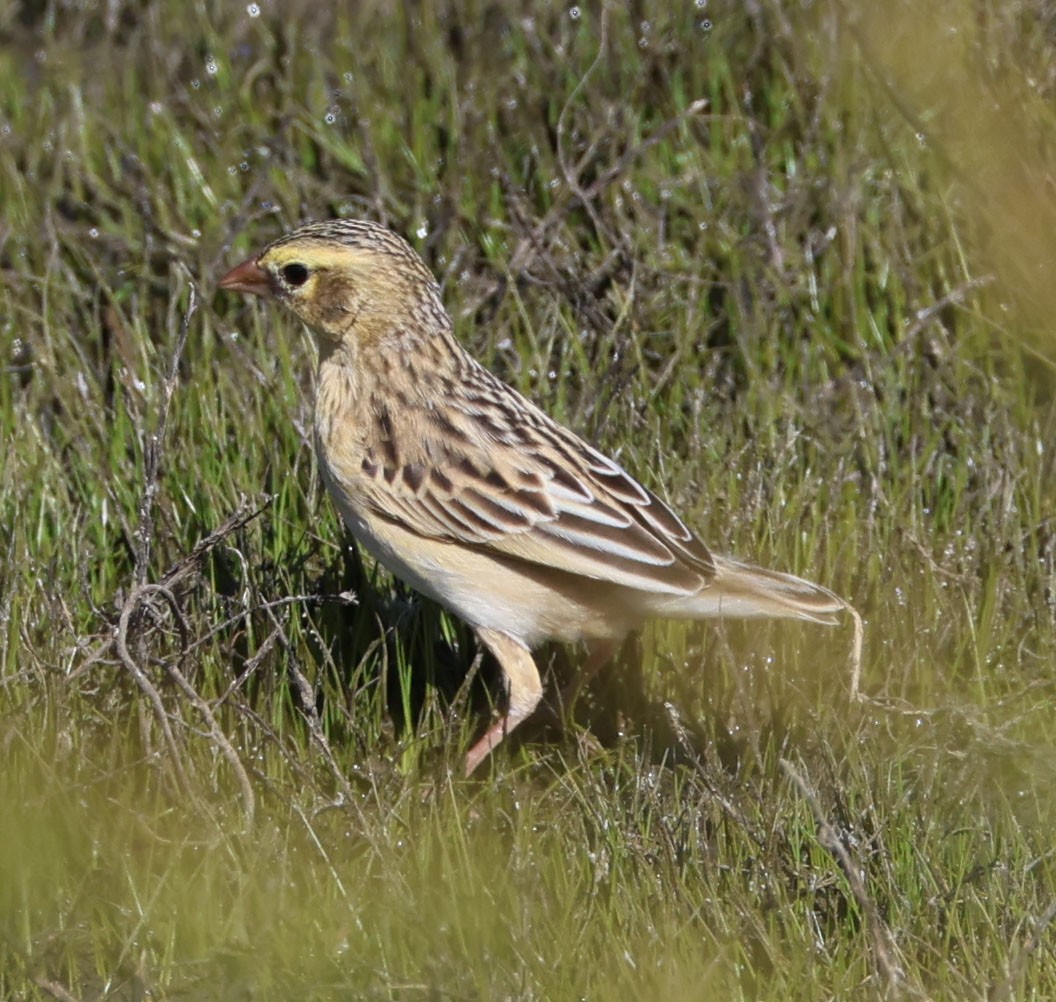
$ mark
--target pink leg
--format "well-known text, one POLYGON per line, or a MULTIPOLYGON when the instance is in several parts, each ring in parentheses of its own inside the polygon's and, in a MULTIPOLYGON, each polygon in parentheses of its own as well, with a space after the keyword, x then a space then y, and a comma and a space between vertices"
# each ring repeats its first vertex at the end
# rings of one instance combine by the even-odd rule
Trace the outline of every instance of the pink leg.
POLYGON ((543 690, 538 670, 529 650, 508 635, 498 631, 480 628, 476 630, 478 638, 487 646, 499 663, 507 689, 507 711, 505 716, 492 725, 466 755, 465 773, 468 777, 501 741, 533 712, 541 699, 543 690))

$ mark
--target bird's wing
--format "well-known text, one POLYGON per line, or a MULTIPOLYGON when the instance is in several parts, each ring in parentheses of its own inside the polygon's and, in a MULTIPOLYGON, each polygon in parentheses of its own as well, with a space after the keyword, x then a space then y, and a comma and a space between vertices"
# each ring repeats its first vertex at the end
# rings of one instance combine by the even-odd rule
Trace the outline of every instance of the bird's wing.
POLYGON ((403 400, 397 422, 379 394, 372 403, 373 424, 356 488, 361 499, 376 515, 421 536, 456 543, 638 590, 679 595, 695 594, 715 576, 715 562, 707 548, 662 501, 639 484, 623 469, 563 427, 481 367, 474 365, 466 378, 452 385, 442 407, 403 400))

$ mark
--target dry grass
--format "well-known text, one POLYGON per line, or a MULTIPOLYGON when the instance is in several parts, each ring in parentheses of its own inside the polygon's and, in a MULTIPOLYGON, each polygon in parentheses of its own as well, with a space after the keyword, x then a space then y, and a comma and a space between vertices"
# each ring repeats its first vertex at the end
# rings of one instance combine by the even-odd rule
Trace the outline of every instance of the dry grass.
MULTIPOLYGON (((878 24, 868 5, 688 5, 629 16, 625 8, 489 5, 175 5, 119 0, 99 6, 29 2, 0 11, 0 359, 0 742, 0 997, 35 999, 243 998, 512 999, 1043 999, 1056 996, 1053 726, 1056 585, 1052 301, 1052 19, 1045 5, 951 4, 940 20, 901 4, 878 24), (482 782, 460 782, 454 769, 494 692, 468 631, 358 557, 319 488, 308 438, 312 346, 288 321, 213 293, 222 268, 298 221, 338 213, 376 217, 411 237, 440 277, 462 338, 483 361, 668 497, 716 548, 808 575, 854 600, 868 619, 862 703, 848 699, 847 634, 788 624, 649 628, 591 688, 567 737, 526 728, 482 782)), ((577 652, 544 653, 555 674, 577 652)))

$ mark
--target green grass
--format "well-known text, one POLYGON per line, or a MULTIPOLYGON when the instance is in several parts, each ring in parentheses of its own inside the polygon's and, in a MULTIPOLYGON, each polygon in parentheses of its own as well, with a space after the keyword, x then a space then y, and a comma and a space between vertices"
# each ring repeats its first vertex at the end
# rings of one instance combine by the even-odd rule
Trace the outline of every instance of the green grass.
MULTIPOLYGON (((1053 233, 1052 17, 1045 4, 950 4, 944 19, 882 5, 675 6, 630 18, 622 5, 470 5, 261 5, 117 1, 93 6, 29 2, 0 11, 0 944, 0 997, 27 999, 781 999, 1046 999, 1056 997, 1054 910, 1056 579, 1053 233), (223 270, 301 219, 368 215, 409 236, 441 279, 461 338, 485 363, 663 494, 715 548, 819 580, 851 599, 867 619, 861 703, 849 700, 848 632, 793 624, 651 625, 587 691, 564 737, 528 725, 474 782, 458 779, 460 760, 496 696, 494 665, 479 666, 471 632, 358 556, 319 485, 310 443, 311 342, 286 316, 214 291, 223 270)), ((544 650, 539 661, 559 677, 581 653, 544 650)))

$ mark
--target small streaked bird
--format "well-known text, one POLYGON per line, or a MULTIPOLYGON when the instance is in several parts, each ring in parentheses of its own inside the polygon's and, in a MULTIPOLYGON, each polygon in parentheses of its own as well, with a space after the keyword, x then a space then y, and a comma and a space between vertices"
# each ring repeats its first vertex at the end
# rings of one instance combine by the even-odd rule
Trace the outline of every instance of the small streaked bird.
POLYGON ((466 755, 465 774, 471 774, 498 744, 536 709, 544 690, 531 650, 545 641, 585 642, 589 652, 562 705, 611 658, 624 636, 652 618, 764 617, 797 619, 832 625, 841 611, 854 615, 859 648, 860 621, 847 602, 818 584, 714 554, 668 506, 617 465, 480 365, 458 344, 435 277, 406 241, 377 223, 334 219, 301 226, 225 274, 219 288, 277 299, 310 328, 319 344, 314 421, 315 447, 323 479, 351 533, 383 566, 466 621, 502 668, 506 691, 505 715, 491 724, 466 755))

